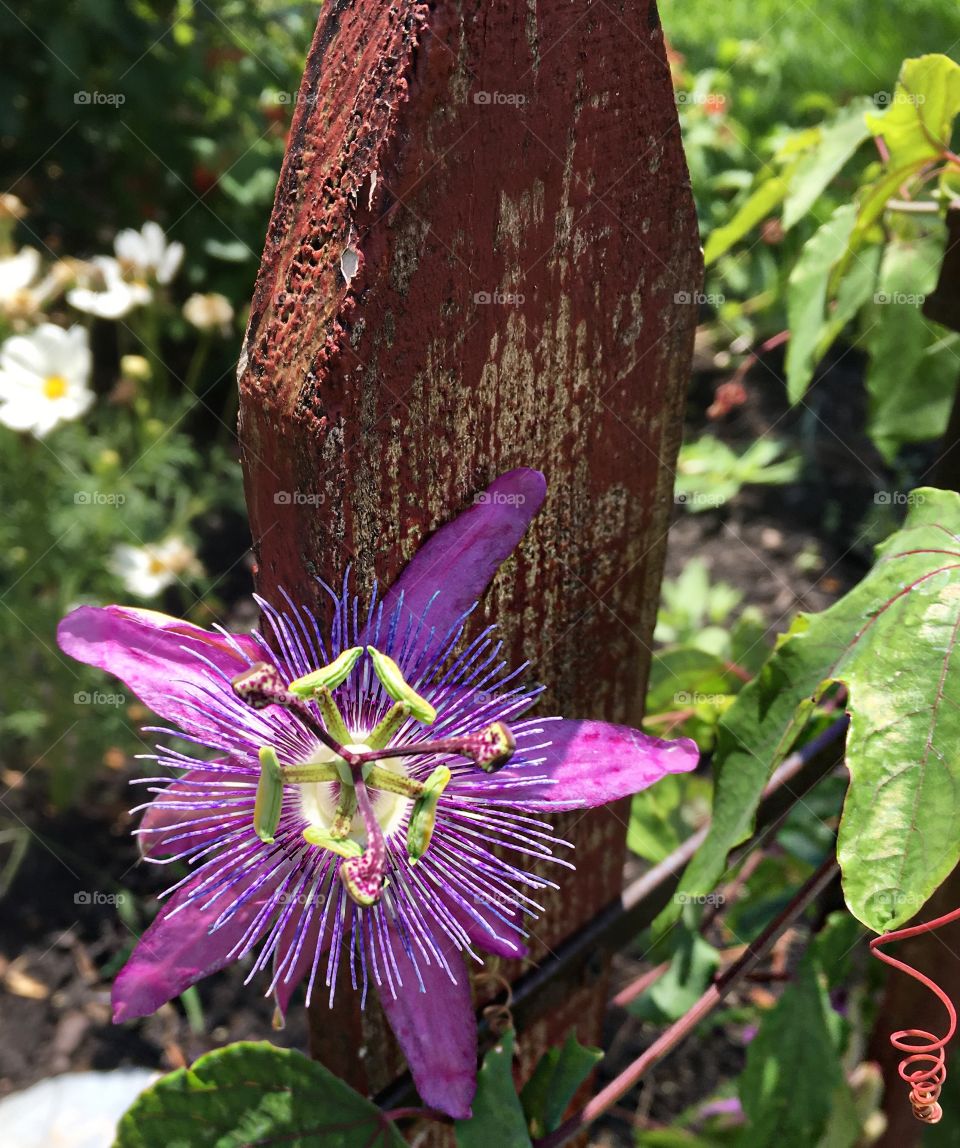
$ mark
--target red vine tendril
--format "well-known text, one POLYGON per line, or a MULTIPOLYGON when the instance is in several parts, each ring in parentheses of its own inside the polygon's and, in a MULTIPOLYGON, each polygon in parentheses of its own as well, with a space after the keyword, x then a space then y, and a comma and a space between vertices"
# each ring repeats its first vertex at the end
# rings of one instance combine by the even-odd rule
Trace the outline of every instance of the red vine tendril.
POLYGON ((916 980, 936 996, 946 1009, 949 1021, 947 1032, 941 1037, 920 1029, 905 1029, 890 1034, 890 1043, 899 1052, 905 1053, 898 1066, 899 1076, 910 1086, 909 1098, 915 1118, 927 1124, 939 1123, 942 1114, 939 1098, 946 1075, 945 1048, 954 1035, 957 1027, 957 1015, 954 1005, 944 990, 930 978, 906 963, 881 950, 883 946, 931 932, 960 919, 960 907, 935 919, 875 937, 870 942, 870 951, 881 961, 916 980))

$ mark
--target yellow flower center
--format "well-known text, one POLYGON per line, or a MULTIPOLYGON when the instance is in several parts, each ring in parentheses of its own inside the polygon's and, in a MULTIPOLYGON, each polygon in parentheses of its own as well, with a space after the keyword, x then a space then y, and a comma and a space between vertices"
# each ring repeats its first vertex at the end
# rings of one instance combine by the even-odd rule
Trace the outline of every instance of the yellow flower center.
POLYGON ((68 387, 67 379, 60 375, 55 374, 46 377, 43 386, 44 395, 47 399, 54 400, 62 398, 66 395, 68 387))
POLYGON ((169 571, 169 565, 160 559, 155 557, 151 557, 149 565, 149 572, 154 575, 159 575, 169 571))

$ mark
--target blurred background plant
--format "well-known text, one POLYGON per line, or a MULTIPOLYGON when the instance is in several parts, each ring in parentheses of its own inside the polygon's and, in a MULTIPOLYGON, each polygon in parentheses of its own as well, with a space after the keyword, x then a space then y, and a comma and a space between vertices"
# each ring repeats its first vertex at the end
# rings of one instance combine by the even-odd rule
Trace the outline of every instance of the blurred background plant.
POLYGON ((945 242, 944 212, 960 193, 960 161, 951 145, 960 98, 960 67, 950 56, 921 53, 956 43, 956 7, 940 0, 926 0, 912 7, 909 22, 893 4, 863 5, 847 0, 816 13, 771 2, 727 5, 701 13, 667 0, 661 6, 672 44, 672 70, 704 242, 707 272, 702 302, 701 346, 722 377, 708 417, 721 421, 747 399, 743 384, 748 371, 775 389, 783 376, 789 402, 807 421, 802 444, 807 455, 825 428, 816 424, 818 401, 809 390, 844 361, 865 379, 867 429, 880 458, 907 488, 921 477, 928 453, 911 451, 912 444, 930 444, 943 434, 957 389, 959 337, 922 312, 924 301, 935 285, 945 242))
POLYGON ((7 653, 0 689, 0 726, 7 785, 29 771, 60 807, 78 797, 96 771, 144 748, 137 730, 148 715, 103 676, 67 664, 53 640, 57 619, 78 602, 132 601, 203 622, 230 611, 250 581, 244 565, 249 545, 235 441, 235 361, 304 58, 315 23, 318 2, 224 3, 215 8, 182 0, 137 3, 36 0, 25 21, 9 7, 0 7, 0 34, 6 50, 0 85, 0 147, 6 169, 20 174, 0 202, 0 480, 5 502, 0 524, 0 638, 7 653), (43 29, 43 51, 27 24, 43 29), (39 157, 36 140, 55 141, 39 157))

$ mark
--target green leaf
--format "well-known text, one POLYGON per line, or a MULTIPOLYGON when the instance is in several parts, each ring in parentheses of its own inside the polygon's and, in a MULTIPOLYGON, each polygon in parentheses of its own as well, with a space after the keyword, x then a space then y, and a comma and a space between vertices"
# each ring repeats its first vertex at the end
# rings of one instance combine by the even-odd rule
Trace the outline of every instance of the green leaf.
POLYGON ((882 214, 888 201, 896 192, 929 165, 943 160, 951 138, 953 121, 960 110, 960 65, 941 53, 904 60, 896 86, 887 108, 881 113, 868 113, 865 118, 869 131, 883 138, 888 154, 882 176, 862 189, 858 199, 857 221, 851 234, 847 251, 838 266, 843 270, 856 250, 862 245, 869 230, 882 214))
POLYGON ((737 211, 729 222, 712 232, 706 242, 704 253, 705 264, 709 266, 773 212, 788 194, 789 184, 785 176, 779 175, 768 179, 755 190, 737 211))
POLYGON ((793 456, 774 462, 783 449, 783 443, 769 437, 756 440, 740 455, 713 435, 705 434, 698 439, 684 444, 679 452, 675 484, 675 500, 694 512, 717 508, 736 495, 743 485, 784 483, 795 479, 800 469, 800 456, 793 456))
POLYGON ((524 1112, 513 1081, 512 1065, 515 1039, 513 1031, 509 1029, 486 1055, 478 1075, 477 1091, 472 1105, 473 1115, 470 1120, 455 1122, 456 1142, 459 1148, 530 1148, 531 1141, 524 1112))
POLYGON ((254 1142, 260 1145, 322 1143, 328 1148, 362 1148, 378 1136, 377 1143, 402 1148, 404 1142, 394 1126, 384 1120, 381 1111, 321 1065, 292 1050, 280 1049, 266 1042, 239 1042, 201 1057, 189 1069, 179 1069, 167 1075, 139 1096, 120 1122, 114 1148, 241 1148, 254 1142))
POLYGON ((680 892, 696 896, 710 892, 722 875, 729 850, 751 836, 757 804, 769 776, 793 746, 826 685, 840 680, 848 686, 851 721, 845 756, 851 777, 837 845, 848 909, 877 933, 893 928, 914 915, 960 859, 960 711, 951 700, 960 694, 960 666, 953 657, 960 621, 960 495, 924 488, 908 496, 911 506, 905 526, 878 548, 878 561, 864 580, 831 608, 818 615, 799 615, 757 678, 744 688, 720 722, 717 745, 715 800, 709 835, 683 876, 680 892))
POLYGON ((740 1079, 740 1099, 750 1122, 740 1142, 740 1148, 767 1148, 774 1143, 780 1148, 809 1148, 817 1143, 827 1126, 834 1104, 834 1091, 845 1088, 842 1068, 829 1021, 830 1007, 812 961, 804 960, 793 983, 789 985, 774 1008, 764 1016, 755 1039, 749 1044, 746 1067, 740 1079))
POLYGON ((890 463, 903 443, 936 440, 945 431, 957 385, 957 353, 948 345, 955 337, 943 338, 943 329, 922 315, 922 301, 936 284, 942 253, 942 240, 929 237, 912 243, 896 242, 888 244, 884 252, 877 289, 864 320, 866 329, 861 341, 870 355, 866 384, 870 400, 868 430, 880 453, 890 463))
POLYGON ((848 260, 839 281, 834 284, 835 274, 831 276, 831 285, 827 291, 835 290, 835 298, 828 304, 827 315, 814 356, 815 362, 821 360, 834 342, 876 291, 880 262, 883 249, 878 245, 872 245, 862 249, 848 260))
POLYGON ((856 210, 852 204, 842 204, 804 246, 789 276, 786 298, 787 322, 790 332, 785 365, 789 401, 794 404, 800 401, 808 388, 820 355, 820 343, 826 323, 825 310, 830 274, 834 265, 846 247, 855 222, 856 210))
POLYGON ((709 779, 689 774, 668 774, 655 785, 635 795, 632 800, 627 839, 628 848, 653 864, 659 863, 679 846, 694 831, 697 808, 706 818, 710 789, 709 779))
POLYGON ((702 697, 732 692, 734 676, 725 669, 724 661, 714 653, 689 645, 669 647, 656 653, 652 659, 645 712, 652 714, 674 711, 694 704, 702 697))
POLYGON ((823 127, 817 144, 798 161, 791 175, 789 192, 784 202, 783 227, 787 231, 805 216, 827 186, 870 133, 865 118, 866 111, 874 105, 867 100, 855 100, 839 112, 832 122, 823 127))
POLYGON ((719 965, 720 959, 718 950, 702 937, 695 926, 683 929, 668 970, 654 983, 647 996, 665 1018, 672 1021, 680 1018, 694 1006, 709 985, 719 965))
POLYGON ((521 1092, 520 1099, 533 1137, 541 1137, 559 1127, 565 1111, 577 1090, 603 1056, 603 1050, 580 1045, 572 1031, 563 1046, 551 1048, 540 1060, 532 1076, 521 1092))
POLYGON ((946 55, 929 54, 904 61, 889 106, 881 113, 867 113, 866 124, 871 132, 882 137, 889 153, 889 167, 894 168, 918 168, 939 157, 950 144, 953 122, 960 110, 960 65, 946 55))

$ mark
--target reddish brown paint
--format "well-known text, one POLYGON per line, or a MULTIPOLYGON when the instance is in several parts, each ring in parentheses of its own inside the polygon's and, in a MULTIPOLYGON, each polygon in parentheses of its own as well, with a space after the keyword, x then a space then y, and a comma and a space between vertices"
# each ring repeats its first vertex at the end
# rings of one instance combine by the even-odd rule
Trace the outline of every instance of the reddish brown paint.
MULTIPOLYGON (((282 170, 241 363, 241 429, 248 500, 262 592, 273 597, 280 586, 325 608, 311 574, 335 580, 350 561, 359 586, 393 578, 423 537, 456 512, 496 474, 517 464, 543 468, 551 484, 547 504, 518 553, 500 574, 479 616, 498 619, 512 660, 530 659, 532 675, 551 686, 541 711, 639 722, 697 309, 687 301, 701 285, 699 243, 656 6, 643 0, 441 0, 428 6, 405 0, 330 0, 321 11, 282 170), (522 294, 523 304, 477 302, 477 292, 522 294), (359 267, 348 284, 339 266, 350 245, 359 267)), ((536 931, 535 960, 619 893, 625 836, 623 806, 558 818, 559 833, 577 842, 578 874, 562 878, 536 931)), ((360 1022, 348 989, 332 1018, 316 1013, 315 1048, 360 1087, 379 1088, 398 1066, 375 1009, 360 1022)), ((605 978, 602 971, 521 1041, 525 1065, 575 1025, 584 1040, 598 1040, 605 978)))

